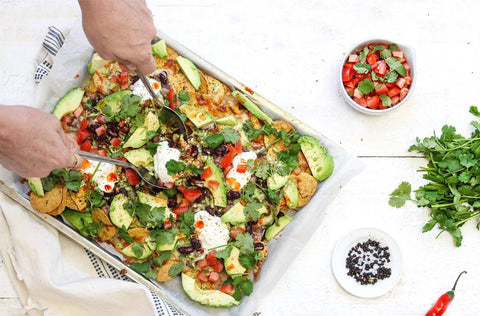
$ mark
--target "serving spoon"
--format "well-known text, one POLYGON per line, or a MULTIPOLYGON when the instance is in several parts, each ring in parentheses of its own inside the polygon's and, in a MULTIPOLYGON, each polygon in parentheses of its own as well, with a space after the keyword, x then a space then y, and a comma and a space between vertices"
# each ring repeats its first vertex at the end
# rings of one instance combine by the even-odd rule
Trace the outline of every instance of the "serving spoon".
POLYGON ((93 160, 112 164, 132 169, 136 172, 143 181, 150 185, 158 188, 167 189, 167 188, 158 184, 158 178, 142 166, 138 167, 128 162, 123 161, 111 158, 105 156, 84 151, 80 150, 76 150, 76 154, 82 158, 89 160, 93 160))

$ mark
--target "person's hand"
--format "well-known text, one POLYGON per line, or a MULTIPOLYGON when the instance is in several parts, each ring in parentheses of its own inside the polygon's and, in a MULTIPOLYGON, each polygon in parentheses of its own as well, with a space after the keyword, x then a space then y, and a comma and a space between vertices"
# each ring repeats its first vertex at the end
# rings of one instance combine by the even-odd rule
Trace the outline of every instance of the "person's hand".
POLYGON ((0 106, 0 164, 7 169, 15 172, 22 177, 46 177, 53 169, 64 168, 78 168, 81 164, 81 159, 74 154, 77 146, 74 139, 65 134, 58 119, 53 115, 25 106, 0 106))
POLYGON ((141 72, 148 74, 153 72, 156 67, 151 51, 151 41, 154 39, 156 32, 151 12, 148 8, 145 0, 79 0, 82 13, 82 22, 84 31, 89 41, 96 51, 103 59, 110 60, 116 60, 131 70, 138 68, 141 72))

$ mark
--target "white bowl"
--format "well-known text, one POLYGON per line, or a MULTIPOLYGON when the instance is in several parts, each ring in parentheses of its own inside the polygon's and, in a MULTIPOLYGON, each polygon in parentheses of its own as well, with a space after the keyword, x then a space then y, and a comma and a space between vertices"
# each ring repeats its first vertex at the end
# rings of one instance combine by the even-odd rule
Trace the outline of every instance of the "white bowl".
POLYGON ((342 60, 340 67, 338 78, 340 86, 341 93, 349 105, 360 112, 371 115, 383 115, 391 112, 397 109, 401 106, 406 102, 413 92, 416 84, 416 64, 415 53, 414 49, 406 45, 400 44, 400 43, 382 39, 373 39, 364 41, 350 49, 346 55, 342 60), (370 109, 362 106, 356 103, 347 93, 344 87, 342 79, 342 72, 343 66, 347 60, 350 54, 362 49, 372 43, 383 43, 390 44, 394 43, 398 45, 399 49, 403 51, 405 57, 410 67, 410 76, 412 80, 408 93, 404 98, 404 99, 397 104, 386 109, 370 109))

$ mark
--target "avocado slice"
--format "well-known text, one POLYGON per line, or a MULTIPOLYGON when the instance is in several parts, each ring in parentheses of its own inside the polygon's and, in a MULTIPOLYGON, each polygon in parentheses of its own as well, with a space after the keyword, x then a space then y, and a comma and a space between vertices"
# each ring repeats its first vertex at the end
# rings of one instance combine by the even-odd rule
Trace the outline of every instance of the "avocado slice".
POLYGON ((105 60, 102 58, 95 52, 92 56, 87 68, 88 69, 88 73, 92 75, 95 74, 96 70, 106 65, 112 61, 106 60, 105 60))
POLYGON ((164 41, 163 39, 152 45, 151 46, 152 50, 152 54, 162 59, 168 57, 167 49, 165 39, 164 41))
POLYGON ((233 127, 237 125, 238 124, 238 120, 233 116, 232 115, 228 115, 221 118, 216 119, 215 122, 220 125, 223 125, 233 127))
POLYGON ((85 232, 86 227, 92 225, 94 225, 94 222, 91 213, 87 212, 81 212, 75 211, 67 208, 62 212, 62 216, 64 216, 81 234, 85 236, 89 236, 90 235, 85 232))
POLYGON ((315 138, 311 136, 305 135, 299 138, 298 142, 304 155, 306 159, 313 176, 317 181, 322 181, 328 178, 332 174, 334 167, 334 161, 332 156, 330 156, 326 148, 315 138))
POLYGON ((133 218, 128 211, 124 209, 124 204, 128 203, 128 200, 126 196, 122 194, 116 194, 113 199, 110 206, 109 215, 111 221, 116 227, 128 229, 133 220, 133 218))
MULTIPOLYGON (((235 225, 248 222, 250 219, 245 216, 244 207, 240 202, 235 203, 230 209, 221 216, 221 220, 226 223, 231 223, 229 224, 235 225)), ((268 213, 267 207, 263 206, 261 208, 257 210, 260 214, 264 214, 268 213)))
POLYGON ((144 148, 139 148, 141 149, 132 150, 125 153, 124 152, 124 157, 131 163, 136 166, 141 166, 145 167, 149 165, 153 164, 153 158, 149 150, 148 150, 144 148))
POLYGON ((43 185, 40 177, 32 177, 30 178, 26 178, 30 188, 33 192, 39 196, 44 196, 44 192, 43 185))
POLYGON ((273 120, 266 114, 259 109, 257 105, 256 105, 249 99, 243 94, 237 90, 236 90, 232 92, 232 96, 238 101, 254 115, 259 119, 264 121, 264 122, 269 124, 273 124, 273 120))
POLYGON ((54 109, 52 113, 59 119, 60 119, 67 114, 74 112, 80 105, 84 95, 84 90, 80 88, 74 88, 68 92, 59 100, 54 109))
POLYGON ((246 269, 241 264, 239 260, 240 255, 240 251, 237 247, 233 246, 229 257, 225 258, 224 263, 225 270, 228 274, 232 276, 241 274, 245 273, 246 269))
POLYGON ((213 196, 215 206, 226 207, 227 203, 226 190, 222 172, 215 164, 209 156, 205 164, 205 168, 210 168, 212 171, 212 175, 211 175, 205 179, 205 185, 211 192, 213 196), (219 184, 215 189, 209 186, 209 181, 215 181, 219 184))
POLYGON ((189 80, 190 82, 196 90, 198 90, 201 84, 201 80, 199 72, 197 68, 193 63, 193 62, 186 58, 179 55, 176 59, 181 69, 189 80))
POLYGON ((267 179, 267 187, 272 190, 277 190, 284 186, 288 181, 290 175, 282 176, 276 173, 268 178, 267 179))
POLYGON ((140 126, 133 133, 124 144, 123 148, 133 147, 131 148, 138 148, 144 145, 147 141, 147 128, 140 126))
POLYGON ((287 206, 292 209, 296 208, 298 203, 299 197, 298 189, 296 184, 294 181, 290 181, 285 185, 284 190, 284 195, 286 199, 287 203, 287 206))
POLYGON ((265 239, 268 241, 272 240, 275 236, 287 226, 292 220, 292 218, 288 216, 283 216, 278 219, 278 224, 274 224, 267 228, 266 232, 265 233, 265 239))
POLYGON ((218 290, 205 290, 200 288, 196 283, 194 278, 182 273, 181 277, 182 281, 182 286, 185 292, 192 300, 197 302, 203 305, 214 307, 230 307, 234 305, 239 305, 240 301, 235 300, 232 296, 222 292, 218 290))
POLYGON ((151 131, 155 132, 160 128, 160 124, 159 120, 157 116, 154 112, 151 111, 147 113, 147 114, 145 117, 144 124, 143 124, 147 129, 147 131, 151 131))
POLYGON ((168 201, 166 199, 158 197, 139 191, 136 191, 140 203, 150 205, 152 208, 157 207, 164 207, 165 209, 165 214, 164 221, 165 221, 169 220, 171 216, 175 216, 172 212, 167 206, 168 201))
POLYGON ((179 107, 180 111, 184 113, 187 117, 197 128, 201 128, 210 124, 214 122, 213 116, 209 113, 205 112, 202 108, 186 103, 179 107))
POLYGON ((141 254, 135 253, 134 252, 132 249, 133 244, 131 244, 121 250, 122 254, 130 258, 137 258, 135 259, 143 260, 151 256, 153 252, 152 251, 147 244, 141 244, 143 250, 141 254))
POLYGON ((113 93, 101 99, 98 103, 98 107, 101 109, 104 105, 109 105, 112 113, 116 113, 120 112, 122 103, 125 96, 130 96, 133 92, 129 90, 121 90, 113 93))

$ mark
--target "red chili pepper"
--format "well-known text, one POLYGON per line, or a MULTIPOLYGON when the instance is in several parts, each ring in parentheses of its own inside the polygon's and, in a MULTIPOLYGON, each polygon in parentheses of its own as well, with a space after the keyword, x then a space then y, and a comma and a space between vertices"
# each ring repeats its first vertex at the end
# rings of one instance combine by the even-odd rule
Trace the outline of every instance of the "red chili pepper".
POLYGON ((458 276, 452 289, 441 296, 428 312, 427 311, 426 316, 438 316, 443 315, 443 314, 451 302, 454 298, 454 292, 458 281, 460 277, 463 273, 467 273, 466 271, 462 271, 458 276))

